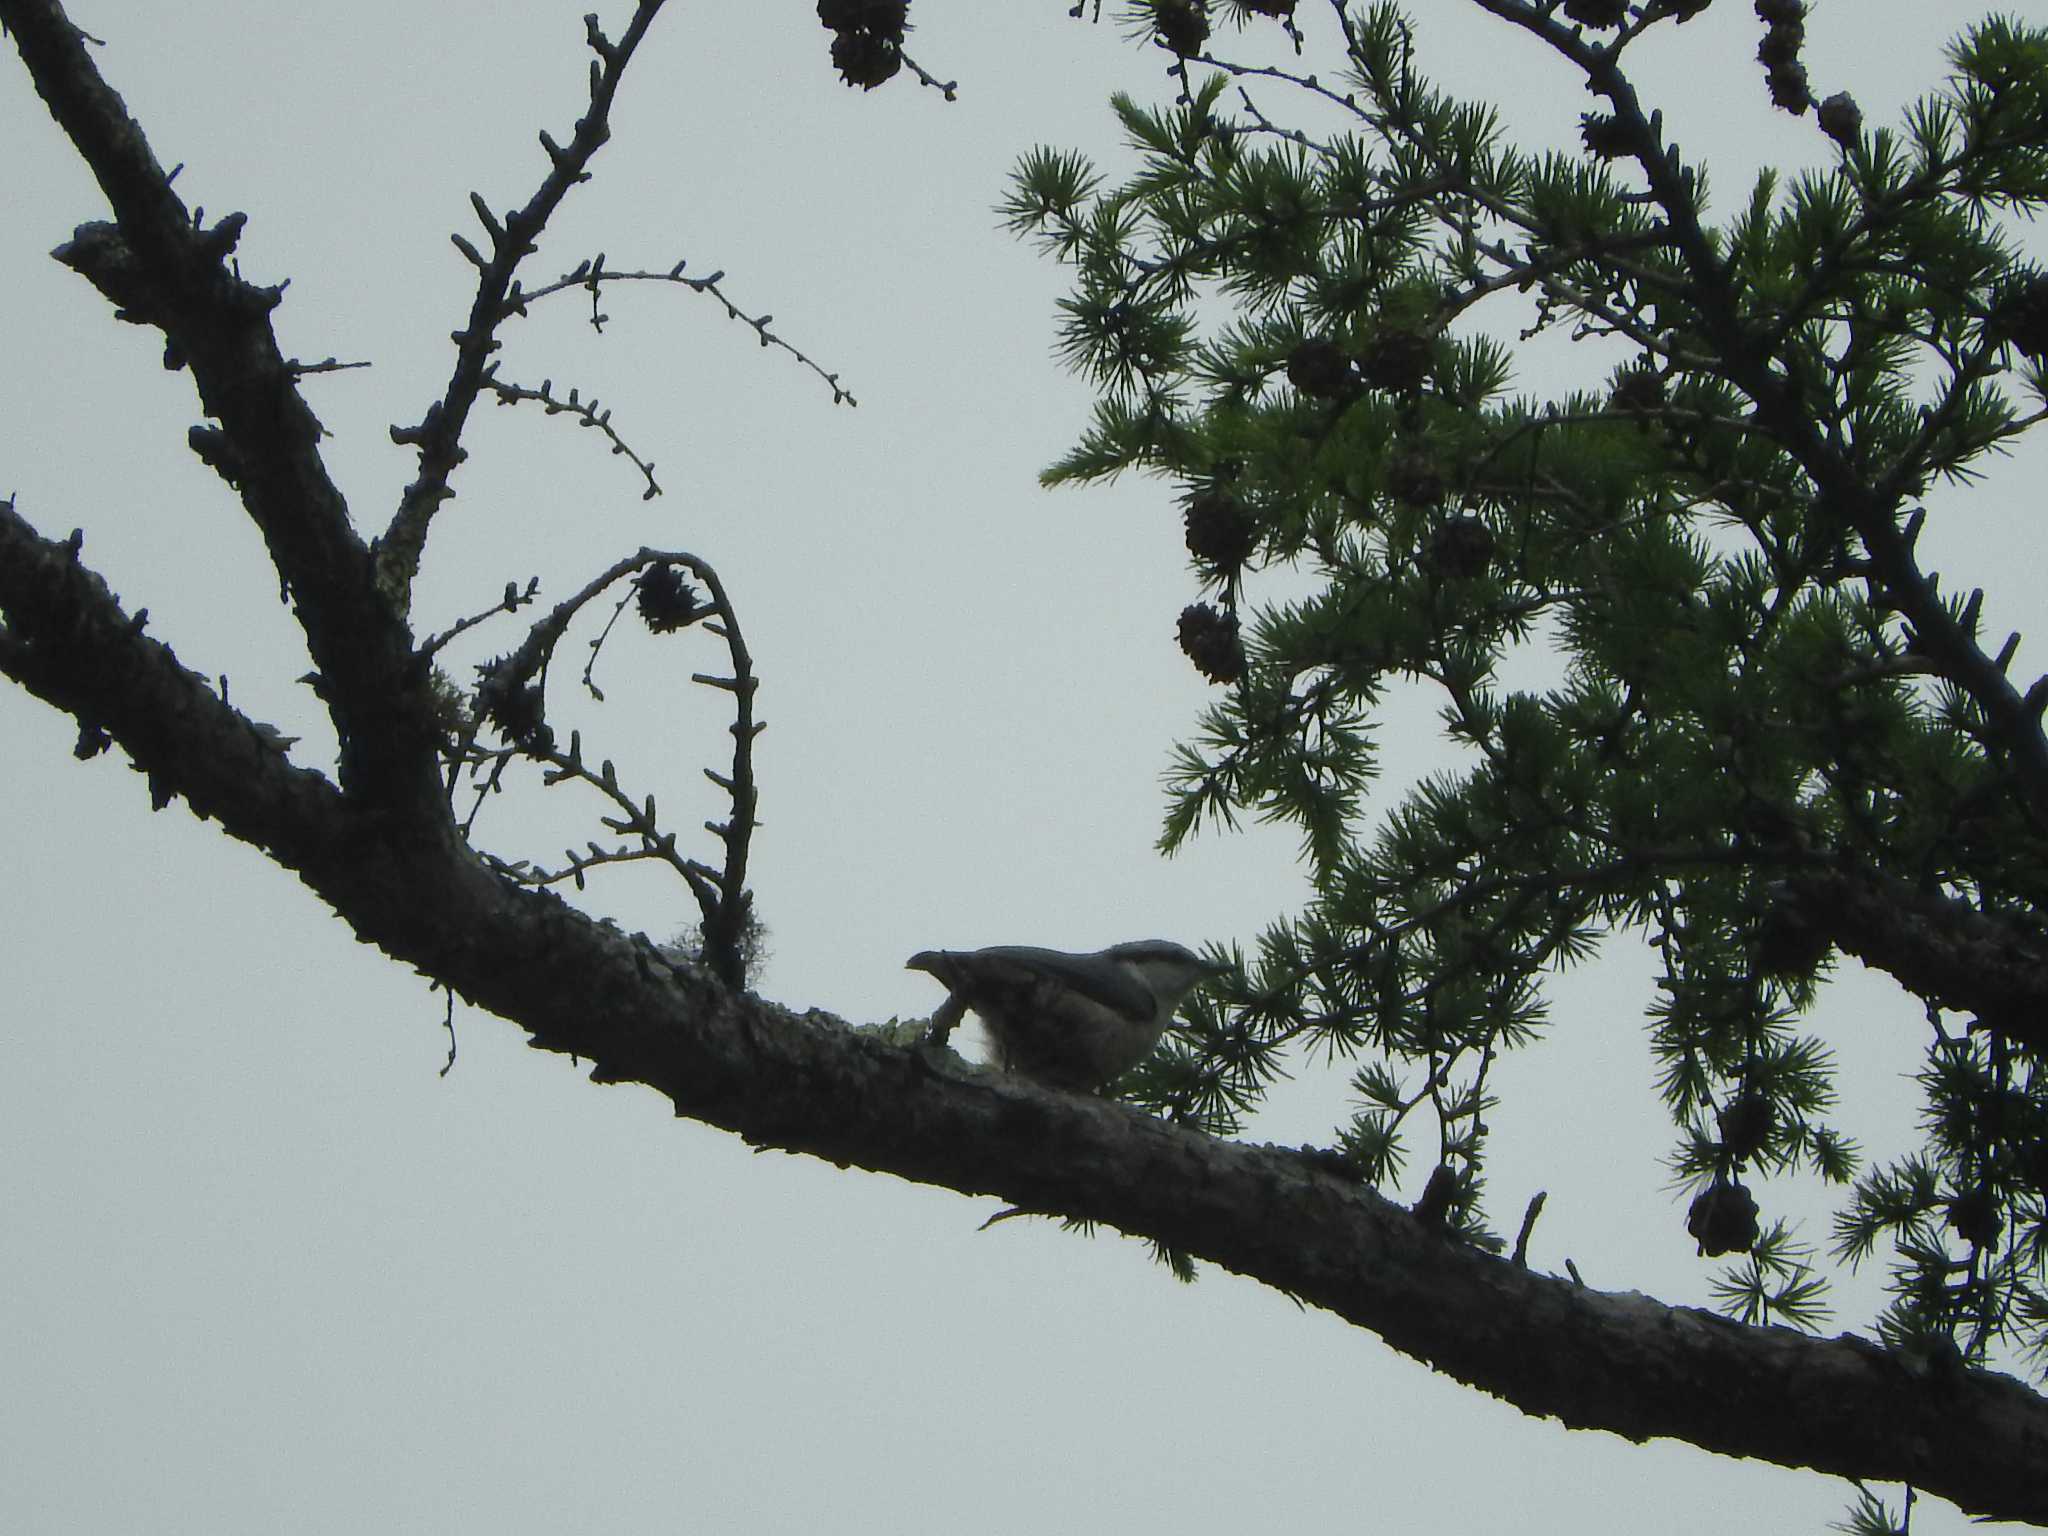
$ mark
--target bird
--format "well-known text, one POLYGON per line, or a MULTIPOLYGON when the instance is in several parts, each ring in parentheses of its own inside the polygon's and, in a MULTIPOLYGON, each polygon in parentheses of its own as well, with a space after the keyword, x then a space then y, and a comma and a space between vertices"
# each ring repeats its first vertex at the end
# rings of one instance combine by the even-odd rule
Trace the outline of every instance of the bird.
POLYGON ((999 1067, 1056 1089, 1088 1091, 1105 1086, 1150 1054, 1185 997, 1199 984, 1230 969, 1169 940, 1146 940, 1119 944, 1093 953, 1072 953, 1036 947, 1007 945, 968 951, 930 950, 912 955, 906 968, 927 972, 946 986, 950 995, 935 1014, 927 1044, 942 1045, 967 1010, 977 1013, 987 1028, 999 1067))

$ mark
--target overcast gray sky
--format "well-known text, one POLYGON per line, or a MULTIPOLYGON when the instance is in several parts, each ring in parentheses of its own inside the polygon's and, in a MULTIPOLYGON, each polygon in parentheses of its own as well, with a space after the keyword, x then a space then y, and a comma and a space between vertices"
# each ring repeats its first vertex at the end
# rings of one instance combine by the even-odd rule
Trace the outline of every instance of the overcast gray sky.
MULTIPOLYGON (((977 1231, 993 1204, 773 1154, 671 1117, 649 1091, 594 1087, 496 1018, 459 1013, 460 1061, 444 1081, 440 999, 350 933, 290 877, 175 806, 158 816, 119 753, 73 763, 74 725, 16 690, 0 696, 0 786, 12 807, 0 896, 8 975, 0 1012, 0 1532, 309 1532, 1165 1530, 1820 1530, 1848 1498, 1843 1484, 1688 1450, 1564 1432, 1436 1377, 1357 1330, 1227 1274, 1179 1287, 1133 1243, 1020 1220, 977 1231)), ((1059 273, 995 227, 1006 170, 1034 141, 1111 151, 1110 90, 1170 91, 1159 65, 1053 0, 919 0, 912 51, 960 100, 901 81, 866 97, 838 85, 806 0, 674 3, 629 73, 595 182, 571 199, 527 281, 604 251, 618 264, 725 271, 728 294, 845 381, 858 410, 698 296, 653 285, 607 291, 601 340, 573 297, 507 329, 504 375, 599 394, 667 491, 655 502, 593 436, 528 409, 482 411, 426 564, 417 621, 435 629, 534 574, 556 598, 640 543, 686 547, 721 570, 763 676, 755 885, 772 940, 763 993, 860 1022, 930 1011, 937 989, 902 960, 928 945, 1250 939, 1303 894, 1286 834, 1207 837, 1171 863, 1153 854, 1166 752, 1205 698, 1171 636, 1192 595, 1171 488, 1145 481, 1051 495, 1034 478, 1079 430, 1090 400, 1049 357, 1059 273)), ((385 435, 441 392, 471 277, 447 234, 476 234, 465 195, 522 203, 585 101, 580 4, 81 0, 73 11, 189 202, 249 213, 243 273, 293 283, 276 321, 290 353, 375 363, 308 384, 361 528, 381 527, 414 462, 385 435)), ((296 760, 331 766, 298 635, 248 521, 185 448, 191 381, 46 252, 105 206, 10 57, 1 68, 0 488, 48 535, 84 526, 86 558, 191 666, 229 675, 234 702, 305 737, 296 760)), ((1551 1039, 1507 1070, 1489 1184, 1498 1225, 1549 1189, 1531 1258, 1605 1288, 1704 1302, 1708 1287, 1658 1157, 1669 1142, 1640 1025, 1648 968, 1628 945, 1560 984, 1551 1039)), ((1646 86, 1730 207, 1762 161, 1821 164, 1827 142, 1764 104, 1749 6, 1728 0, 1651 50, 1646 86)), ((683 828, 716 811, 697 771, 724 751, 724 717, 683 680, 712 656, 622 631, 602 676, 611 703, 572 720, 683 828)), ((1850 90, 1879 123, 1939 74, 1939 45, 1975 6, 1823 0, 1808 26, 1815 87, 1850 90)), ((1499 100, 1517 130, 1565 142, 1585 101, 1561 71, 1463 0, 1429 0, 1418 63, 1451 90, 1499 100)), ((1987 629, 2040 629, 2037 454, 1938 516, 1929 536, 1959 586, 1988 585, 1987 629)), ((1846 974, 1821 1019, 1857 1103, 1844 1124, 1880 1155, 1907 1144, 1918 1011, 1882 982, 1846 974)), ((507 797, 482 826, 496 852, 548 856, 597 832, 594 806, 563 791, 507 797)), ((585 905, 664 938, 693 916, 680 889, 629 870, 595 885, 585 905)), ((1324 1141, 1345 1106, 1344 1071, 1307 1067, 1253 1134, 1324 1141)), ((1397 704, 1387 790, 1444 758, 1425 705, 1397 704)), ((1555 389, 1574 360, 1532 349, 1522 386, 1555 389)), ((1866 1326, 1872 1288, 1846 1288, 1837 1327, 1866 1326)), ((1962 1530, 1952 1510, 1925 1508, 1917 1530, 1962 1530)), ((1819 1210, 1797 1184, 1766 1206, 1819 1210)), ((505 620, 468 659, 515 643, 505 620)))

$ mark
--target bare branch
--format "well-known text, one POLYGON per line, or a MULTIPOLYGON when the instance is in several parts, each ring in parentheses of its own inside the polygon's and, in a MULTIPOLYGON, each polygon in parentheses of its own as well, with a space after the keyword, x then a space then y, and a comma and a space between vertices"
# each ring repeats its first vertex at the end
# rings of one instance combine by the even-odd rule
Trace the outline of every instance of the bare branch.
MULTIPOLYGON (((454 333, 458 358, 443 395, 414 427, 392 427, 393 441, 418 448, 421 471, 406 491, 376 554, 378 583, 402 613, 407 607, 432 517, 453 492, 449 481, 465 454, 459 441, 479 392, 485 387, 487 360, 498 344, 494 331, 506 313, 515 273, 572 187, 589 178, 588 164, 610 136, 609 115, 620 78, 664 1, 641 0, 624 34, 615 44, 604 37, 594 16, 586 17, 586 40, 597 55, 591 66, 589 104, 566 148, 541 135, 551 168, 526 204, 500 218, 474 193, 471 202, 492 238, 491 255, 481 265, 476 293, 464 328, 454 333)), ((475 263, 482 254, 470 246, 463 253, 475 263)))
POLYGON ((541 403, 549 416, 566 413, 576 416, 580 425, 597 429, 611 442, 613 455, 626 457, 641 473, 646 483, 641 500, 652 500, 662 490, 654 477, 652 461, 642 459, 611 426, 611 411, 600 410, 597 398, 583 401, 574 387, 565 401, 551 394, 551 380, 546 380, 536 389, 505 383, 497 378, 495 363, 486 373, 484 384, 494 395, 501 406, 515 405, 523 401, 541 403))
POLYGON ((783 349, 826 383, 832 392, 833 404, 858 405, 857 399, 839 383, 839 374, 826 371, 821 365, 780 336, 768 330, 773 315, 753 316, 735 305, 720 286, 728 274, 721 268, 702 278, 685 276, 687 261, 679 261, 665 271, 641 270, 629 271, 606 267, 602 252, 594 261, 584 261, 560 278, 533 290, 522 290, 515 284, 507 299, 507 316, 524 316, 531 304, 565 291, 584 290, 590 294, 593 328, 600 331, 609 317, 598 310, 602 284, 617 282, 671 282, 717 298, 728 318, 745 324, 754 330, 762 346, 783 349))
POLYGON ((708 562, 686 552, 643 549, 608 568, 534 624, 517 650, 484 668, 475 720, 450 761, 448 793, 463 765, 488 766, 492 785, 503 769, 505 757, 474 754, 475 729, 486 720, 503 731, 518 752, 548 766, 548 784, 572 780, 594 785, 624 813, 623 819, 606 822, 611 830, 641 839, 636 849, 569 852, 562 870, 519 875, 537 885, 572 878, 580 887, 585 871, 603 864, 652 857, 668 864, 682 877, 699 903, 706 956, 716 974, 733 985, 743 985, 742 944, 752 903, 745 883, 758 802, 752 759, 754 740, 765 727, 753 714, 758 683, 735 609, 718 574, 708 562), (679 855, 673 835, 658 828, 652 798, 637 802, 621 788, 609 761, 594 774, 585 766, 579 737, 563 753, 545 723, 544 680, 556 647, 579 612, 626 577, 638 577, 592 645, 584 683, 601 700, 590 669, 627 602, 637 593, 651 628, 664 632, 699 624, 725 642, 731 675, 694 674, 692 680, 733 696, 732 755, 727 772, 703 771, 732 801, 728 819, 704 824, 724 847, 718 870, 679 855), (678 593, 679 611, 651 602, 647 583, 663 570, 684 569, 705 585, 709 598, 700 605, 695 597, 678 593))
POLYGON ((500 613, 511 613, 536 601, 539 585, 539 577, 532 577, 522 591, 515 582, 508 582, 500 600, 488 608, 460 620, 448 629, 430 638, 420 649, 423 657, 431 658, 457 637, 500 613))

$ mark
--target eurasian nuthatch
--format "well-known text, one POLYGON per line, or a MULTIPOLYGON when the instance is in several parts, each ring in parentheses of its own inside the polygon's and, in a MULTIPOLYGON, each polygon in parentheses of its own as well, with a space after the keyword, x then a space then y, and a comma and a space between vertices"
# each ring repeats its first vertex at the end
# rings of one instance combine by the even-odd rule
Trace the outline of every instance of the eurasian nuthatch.
POLYGON ((928 972, 948 988, 950 995, 934 1016, 929 1042, 942 1045, 968 1009, 984 1020, 1000 1067, 1051 1086, 1070 1090, 1101 1088, 1151 1053, 1185 996, 1201 981, 1230 969, 1167 940, 1148 940, 1116 945, 1098 952, 1077 954, 1026 946, 998 946, 972 951, 925 951, 912 956, 907 967, 928 972))

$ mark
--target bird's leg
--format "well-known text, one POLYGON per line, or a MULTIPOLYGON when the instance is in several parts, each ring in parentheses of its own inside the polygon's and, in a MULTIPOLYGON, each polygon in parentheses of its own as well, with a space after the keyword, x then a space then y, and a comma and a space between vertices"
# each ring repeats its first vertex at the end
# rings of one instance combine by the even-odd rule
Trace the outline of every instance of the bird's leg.
POLYGON ((958 994, 951 992, 932 1016, 930 1027, 916 1047, 916 1057, 930 1065, 936 1065, 938 1053, 946 1050, 950 1035, 966 1014, 966 1004, 958 994))
POLYGON ((958 994, 949 993, 946 999, 933 1014, 930 1029, 924 1042, 929 1046, 945 1046, 951 1033, 964 1017, 967 1007, 958 994))

